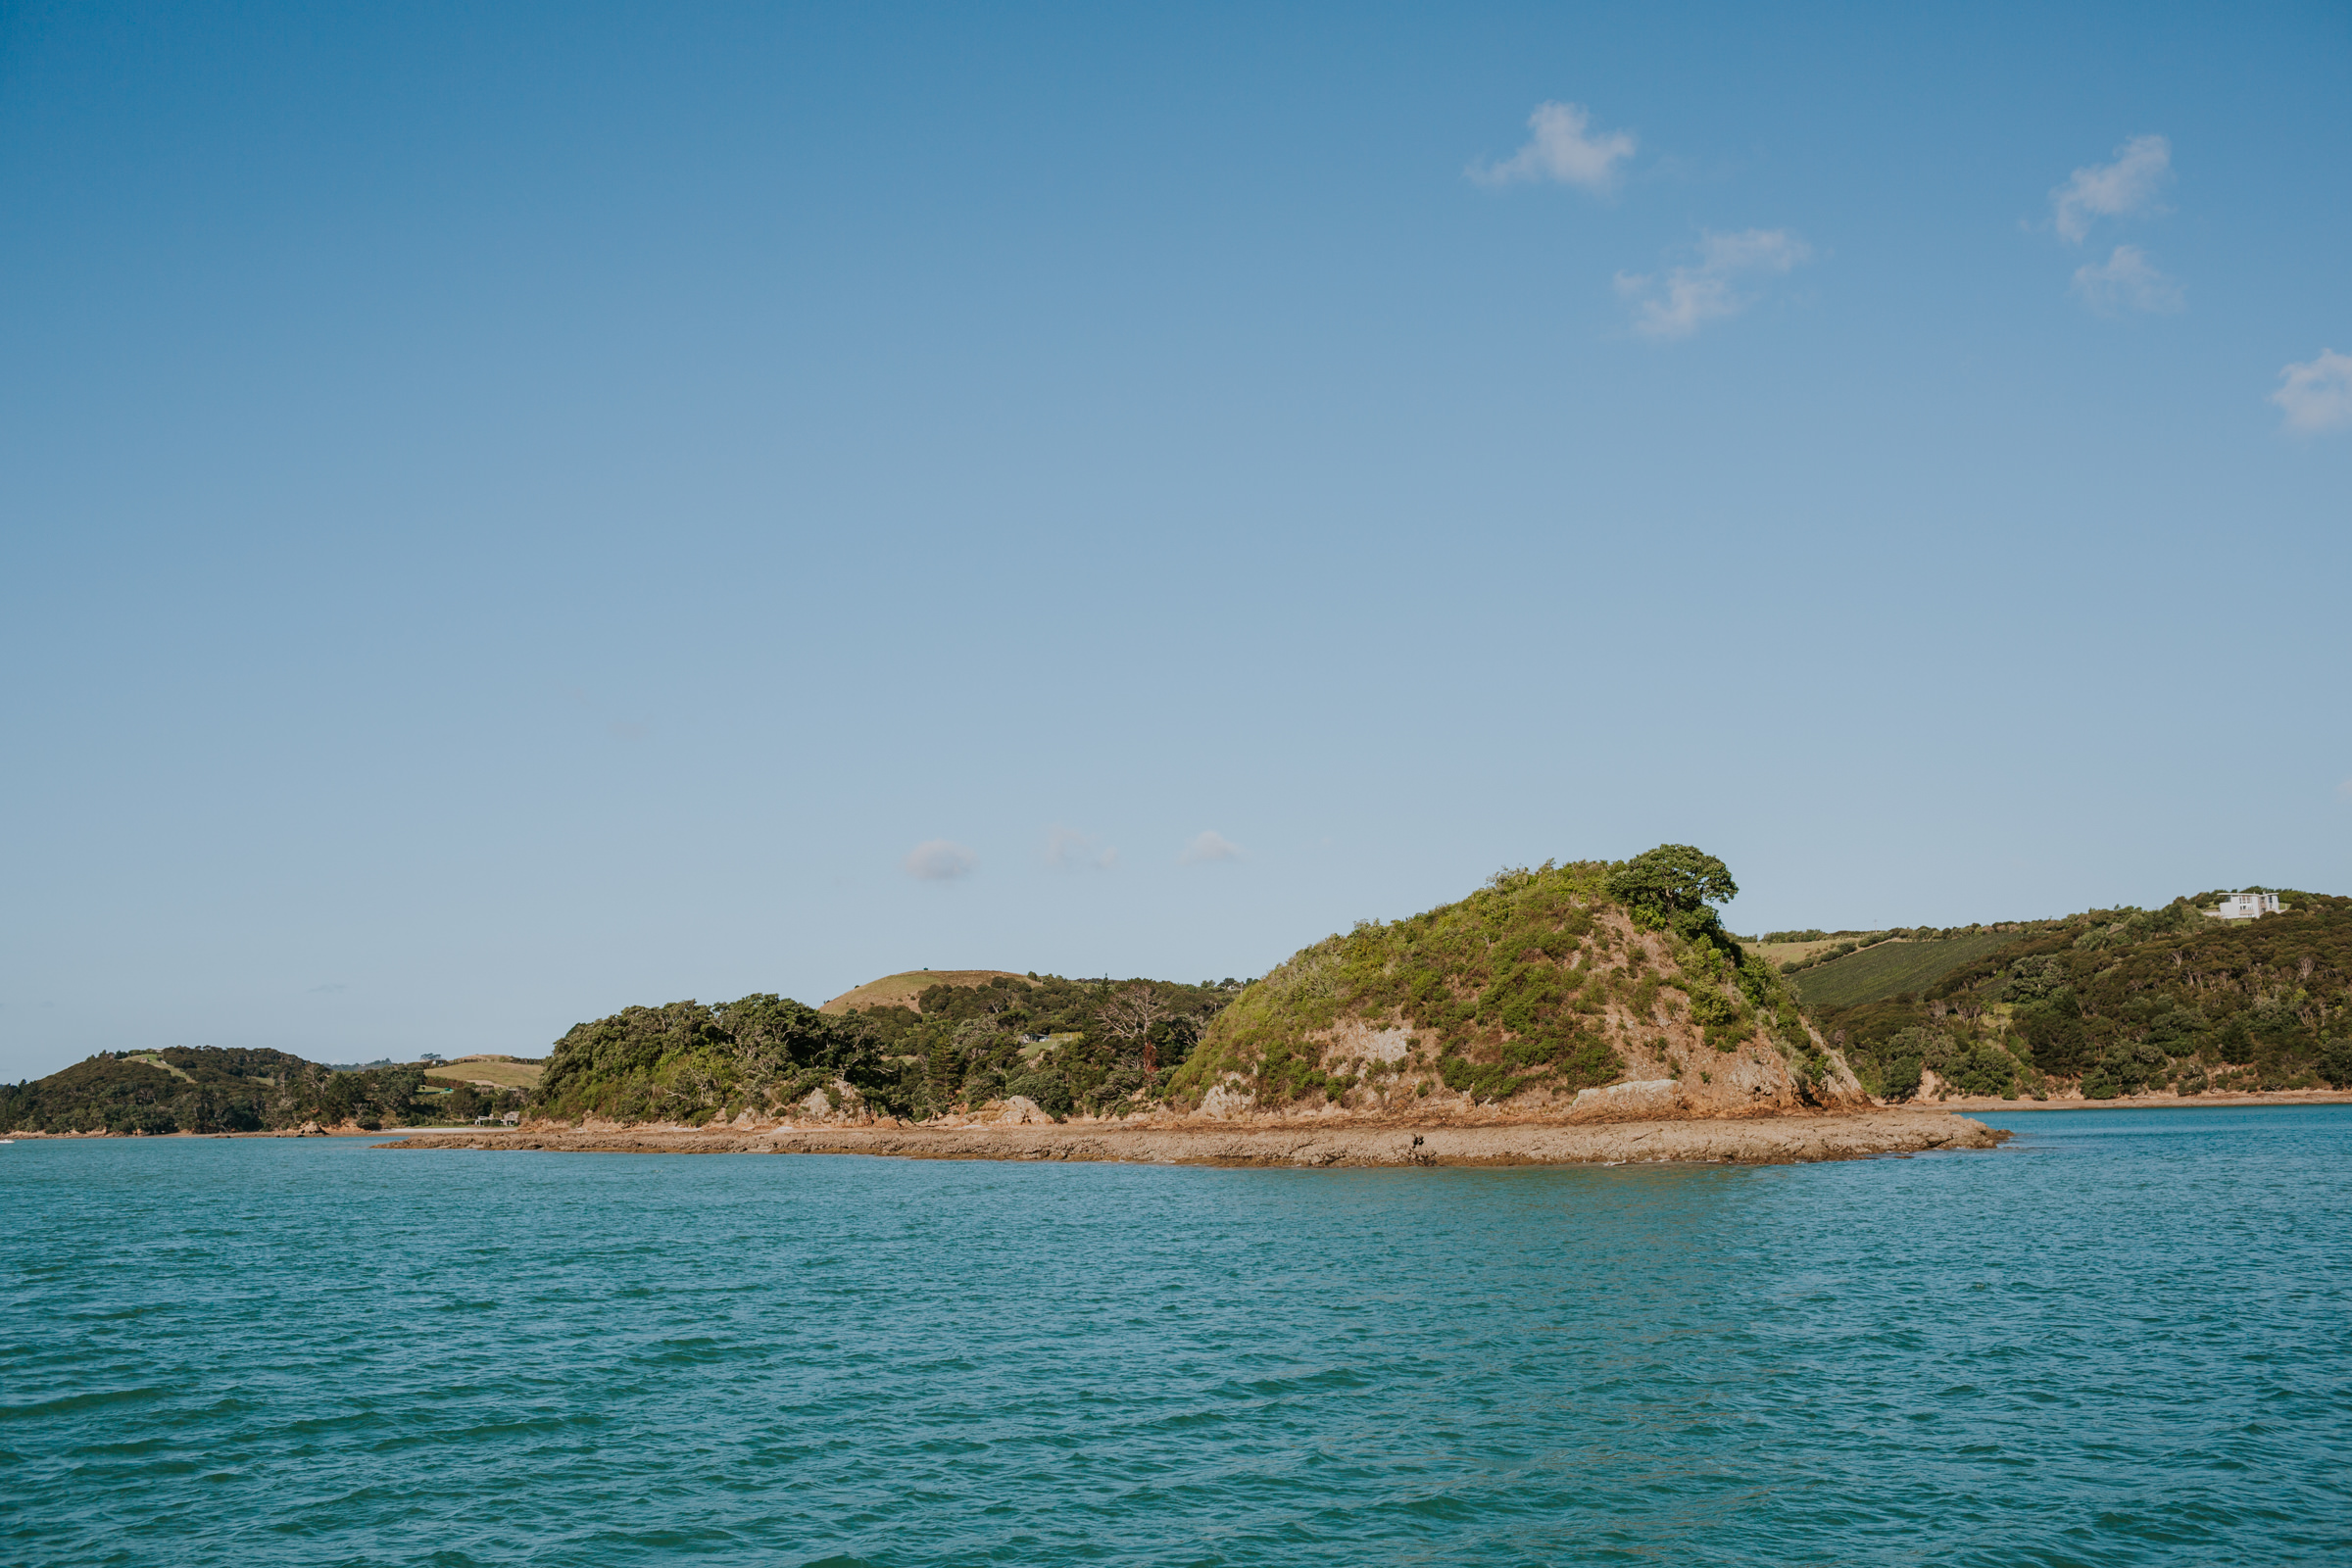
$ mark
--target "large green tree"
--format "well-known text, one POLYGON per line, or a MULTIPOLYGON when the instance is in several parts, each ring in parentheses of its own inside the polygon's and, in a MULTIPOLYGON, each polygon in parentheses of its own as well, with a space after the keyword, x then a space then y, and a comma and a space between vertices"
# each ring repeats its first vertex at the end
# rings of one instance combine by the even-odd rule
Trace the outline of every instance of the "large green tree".
POLYGON ((1738 896, 1737 885, 1723 860, 1690 845, 1664 844, 1612 867, 1606 884, 1609 895, 1627 907, 1641 923, 1655 929, 1672 928, 1687 936, 1720 930, 1720 919, 1712 906, 1727 903, 1738 896))

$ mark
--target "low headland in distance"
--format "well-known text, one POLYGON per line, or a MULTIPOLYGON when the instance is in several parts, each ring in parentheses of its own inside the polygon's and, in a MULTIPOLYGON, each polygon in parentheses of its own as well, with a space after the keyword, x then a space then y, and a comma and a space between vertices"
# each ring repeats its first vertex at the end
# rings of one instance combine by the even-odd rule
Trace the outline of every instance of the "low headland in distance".
POLYGON ((1723 862, 1690 846, 1667 845, 1630 859, 1506 868, 1459 903, 1324 938, 1254 981, 1087 980, 1000 970, 906 971, 812 1007, 775 995, 633 1007, 570 1029, 542 1059, 500 1055, 332 1068, 279 1052, 186 1048, 100 1054, 40 1081, 0 1088, 0 1122, 24 1136, 409 1132, 398 1148, 850 1152, 907 1155, 1351 1164, 1826 1158, 1996 1145, 2005 1135, 1953 1111, 2079 1104, 2338 1100, 2352 1084, 2352 899, 2279 889, 2185 896, 2156 909, 2117 908, 1962 928, 1730 933, 1714 908, 1738 892, 1723 862))

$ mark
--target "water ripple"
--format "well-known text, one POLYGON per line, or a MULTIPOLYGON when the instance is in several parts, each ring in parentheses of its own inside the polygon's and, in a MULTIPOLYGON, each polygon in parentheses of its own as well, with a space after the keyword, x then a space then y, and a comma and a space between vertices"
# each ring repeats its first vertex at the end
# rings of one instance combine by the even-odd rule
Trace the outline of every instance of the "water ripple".
POLYGON ((1000 1563, 2257 1564, 2352 1560, 2352 1108, 2028 1115, 2009 1151, 1834 1166, 1283 1172, 810 1158, 388 1154, 343 1141, 87 1141, 0 1151, 12 1228, 0 1295, 0 1561, 279 1564, 1000 1563))

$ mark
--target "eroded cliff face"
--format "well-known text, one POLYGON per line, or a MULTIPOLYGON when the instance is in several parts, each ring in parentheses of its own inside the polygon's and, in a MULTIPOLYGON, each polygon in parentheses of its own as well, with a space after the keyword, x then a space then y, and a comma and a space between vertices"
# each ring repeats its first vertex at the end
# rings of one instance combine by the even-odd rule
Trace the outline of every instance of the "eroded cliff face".
POLYGON ((1576 866, 1505 879, 1469 900, 1391 926, 1366 926, 1303 952, 1235 1001, 1171 1087, 1175 1109, 1223 1120, 1408 1116, 1416 1120, 1602 1121, 1765 1115, 1859 1107, 1871 1103, 1844 1060, 1806 1023, 1777 972, 1708 930, 1691 937, 1642 927, 1576 866))

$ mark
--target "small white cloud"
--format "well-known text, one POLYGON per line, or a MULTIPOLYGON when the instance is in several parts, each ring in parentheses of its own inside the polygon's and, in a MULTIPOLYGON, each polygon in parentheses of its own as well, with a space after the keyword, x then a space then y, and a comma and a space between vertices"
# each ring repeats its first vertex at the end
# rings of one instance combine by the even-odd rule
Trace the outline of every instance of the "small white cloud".
POLYGON ((2352 357, 2325 350, 2314 361, 2283 367, 2280 385, 2268 399, 2284 411, 2287 428, 2312 432, 2352 426, 2352 357))
POLYGON ((1204 863, 1237 860, 1242 858, 1243 853, 1240 847, 1213 830, 1203 830, 1191 841, 1178 858, 1182 863, 1204 863))
POLYGON ((2184 293, 2179 282, 2156 270, 2137 247, 2118 245, 2107 263, 2081 267, 2074 273, 2074 288, 2095 312, 2111 315, 2126 309, 2157 314, 2174 314, 2184 308, 2184 293))
POLYGON ((970 849, 943 839, 923 842, 907 854, 903 862, 907 873, 921 880, 934 881, 956 880, 968 875, 976 868, 977 857, 970 849))
POLYGON ((1784 230, 1752 229, 1729 234, 1707 233, 1702 238, 1698 266, 1675 268, 1661 278, 1646 274, 1616 274, 1615 286, 1634 308, 1636 333, 1664 340, 1688 338, 1707 321, 1736 316, 1753 302, 1753 296, 1739 293, 1734 280, 1743 273, 1785 273, 1810 257, 1809 247, 1784 230))
POLYGON ((2120 146, 2113 163, 2077 169, 2066 183, 2050 192, 2057 232, 2067 241, 2079 243, 2086 237, 2094 218, 2124 216, 2147 207, 2171 176, 2169 139, 2160 135, 2142 135, 2120 146))
POLYGON ((1045 860, 1050 867, 1060 870, 1092 869, 1108 870, 1117 864, 1116 847, 1106 847, 1091 836, 1058 824, 1048 828, 1045 860))
POLYGON ((1638 143, 1631 133, 1620 131, 1589 136, 1590 112, 1581 105, 1545 101, 1530 117, 1531 139, 1509 159, 1497 164, 1472 163, 1464 172, 1480 184, 1498 185, 1548 179, 1601 193, 1611 188, 1616 180, 1616 165, 1634 154, 1638 143))

